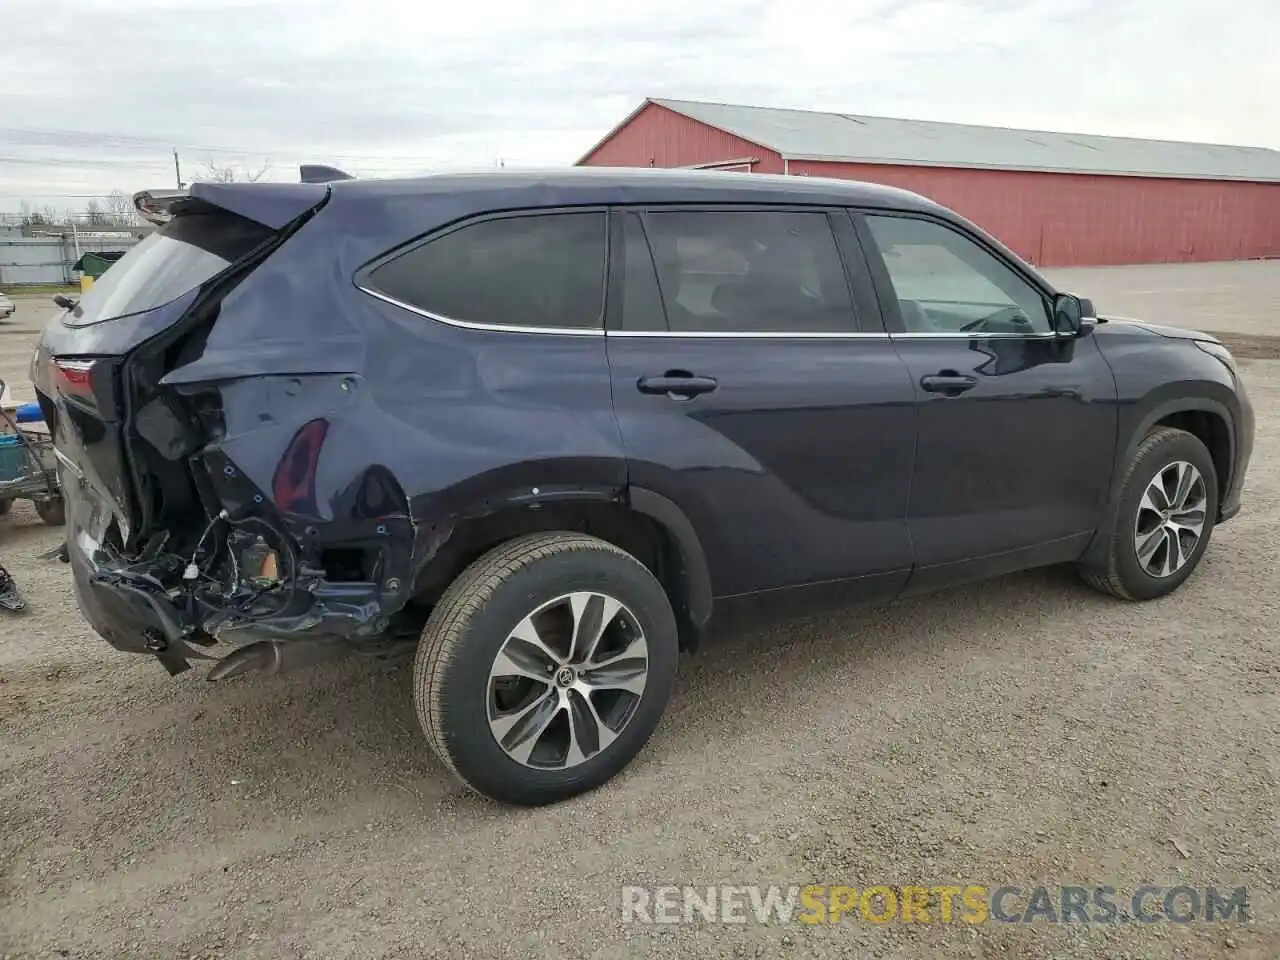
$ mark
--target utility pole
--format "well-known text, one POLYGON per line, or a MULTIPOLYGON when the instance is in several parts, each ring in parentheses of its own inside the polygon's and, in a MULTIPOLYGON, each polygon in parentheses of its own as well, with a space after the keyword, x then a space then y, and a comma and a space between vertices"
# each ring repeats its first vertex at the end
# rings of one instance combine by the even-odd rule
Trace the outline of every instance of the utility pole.
POLYGON ((176 184, 178 189, 182 189, 183 185, 181 175, 178 151, 174 147, 173 152, 176 184))

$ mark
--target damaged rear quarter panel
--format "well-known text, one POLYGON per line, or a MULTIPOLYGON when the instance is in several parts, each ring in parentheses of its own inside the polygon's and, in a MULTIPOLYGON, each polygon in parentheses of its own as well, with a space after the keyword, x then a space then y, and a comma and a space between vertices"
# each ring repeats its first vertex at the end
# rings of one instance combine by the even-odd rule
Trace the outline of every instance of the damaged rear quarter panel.
POLYGON ((366 239, 335 229, 324 211, 226 297, 200 358, 171 372, 163 382, 184 392, 213 384, 220 395, 225 435, 206 450, 205 459, 216 494, 234 512, 275 512, 306 551, 354 545, 382 552, 377 575, 382 618, 409 600, 414 582, 460 518, 576 489, 594 497, 620 495, 626 480, 625 456, 613 411, 604 336, 495 332, 459 328, 427 319, 371 297, 354 287, 351 277, 375 247, 366 239))

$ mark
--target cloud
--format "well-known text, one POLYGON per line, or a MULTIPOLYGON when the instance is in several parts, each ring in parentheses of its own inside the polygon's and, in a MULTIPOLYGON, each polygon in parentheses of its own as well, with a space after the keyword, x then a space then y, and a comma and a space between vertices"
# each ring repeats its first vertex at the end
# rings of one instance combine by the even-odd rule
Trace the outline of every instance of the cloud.
POLYGON ((388 175, 461 166, 569 163, 648 95, 1140 136, 1280 145, 1280 131, 1258 120, 1280 115, 1280 72, 1267 40, 1274 36, 1275 0, 1236 0, 1225 13, 1191 0, 903 0, 786 4, 756 0, 653 0, 640 4, 553 0, 442 5, 370 0, 5 0, 5 43, 0 65, 0 210, 16 208, 18 195, 75 206, 72 195, 168 184, 174 145, 190 170, 205 160, 256 167, 269 160, 274 178, 293 178, 299 161, 333 162, 363 175, 388 175))

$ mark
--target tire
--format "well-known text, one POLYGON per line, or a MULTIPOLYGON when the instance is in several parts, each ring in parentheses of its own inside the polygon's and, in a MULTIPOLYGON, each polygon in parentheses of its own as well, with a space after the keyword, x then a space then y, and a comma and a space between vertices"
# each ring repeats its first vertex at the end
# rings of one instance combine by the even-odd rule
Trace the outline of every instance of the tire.
POLYGON ((50 499, 33 501, 36 512, 39 517, 46 525, 55 526, 65 525, 65 501, 60 497, 55 497, 50 499))
POLYGON ((10 499, 0 499, 0 516, 7 515, 10 511, 13 501, 10 499))
POLYGON ((673 688, 678 659, 677 627, 669 600, 653 574, 634 557, 610 543, 576 532, 551 532, 518 537, 491 550, 462 572, 435 606, 422 633, 414 665, 414 700, 420 724, 440 759, 468 788, 500 802, 530 807, 558 802, 598 787, 622 770, 641 750, 658 725, 673 688), (569 626, 576 623, 598 636, 592 657, 573 650, 569 626))
MULTIPOLYGON (((1218 482, 1212 458, 1204 444, 1195 436, 1177 428, 1159 427, 1152 430, 1138 446, 1122 481, 1119 507, 1113 529, 1109 533, 1102 563, 1081 569, 1082 576, 1091 587, 1124 600, 1139 601, 1162 597, 1176 590, 1196 569, 1210 541, 1218 508, 1218 482), (1169 534, 1170 527, 1160 523, 1161 514, 1144 503, 1144 496, 1159 477, 1167 488, 1176 486, 1181 464, 1191 466, 1201 479, 1198 487, 1193 478, 1184 506, 1194 507, 1198 501, 1204 503, 1201 511, 1174 511, 1171 518, 1185 523, 1190 517, 1192 527, 1197 512, 1202 513, 1203 519, 1199 534, 1193 542, 1185 526, 1175 548, 1169 534), (1139 557, 1139 537, 1145 546, 1156 542, 1154 553, 1139 557)), ((1160 500, 1158 491, 1147 504, 1160 500)))

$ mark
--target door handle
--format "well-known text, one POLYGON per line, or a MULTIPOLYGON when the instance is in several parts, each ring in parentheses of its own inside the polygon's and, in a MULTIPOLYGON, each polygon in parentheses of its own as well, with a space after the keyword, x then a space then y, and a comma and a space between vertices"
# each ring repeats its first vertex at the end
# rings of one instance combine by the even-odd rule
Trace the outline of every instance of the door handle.
POLYGON ((977 378, 969 375, 960 374, 952 370, 944 370, 936 374, 922 377, 920 383, 924 391, 934 393, 940 393, 946 396, 957 396, 973 388, 977 383, 977 378))
POLYGON ((694 375, 685 371, 667 371, 663 376, 643 376, 637 382, 637 388, 641 393, 653 395, 666 395, 673 399, 686 400, 698 395, 715 391, 719 382, 714 378, 694 375))

